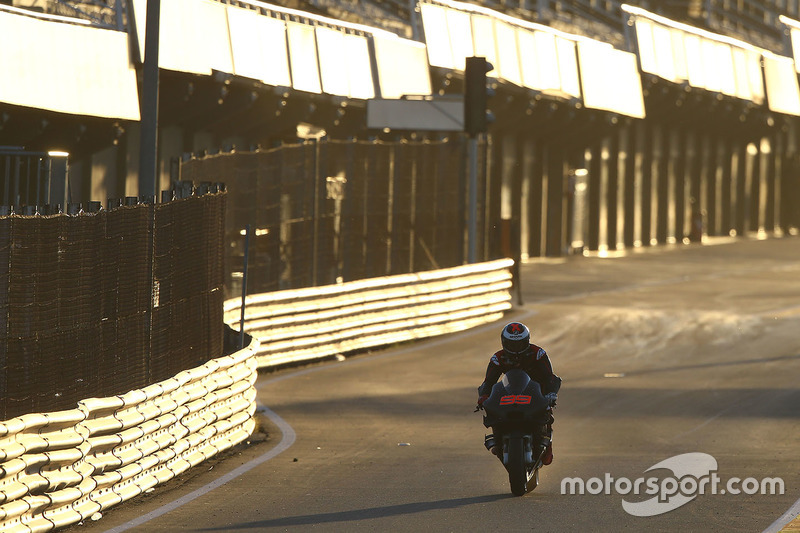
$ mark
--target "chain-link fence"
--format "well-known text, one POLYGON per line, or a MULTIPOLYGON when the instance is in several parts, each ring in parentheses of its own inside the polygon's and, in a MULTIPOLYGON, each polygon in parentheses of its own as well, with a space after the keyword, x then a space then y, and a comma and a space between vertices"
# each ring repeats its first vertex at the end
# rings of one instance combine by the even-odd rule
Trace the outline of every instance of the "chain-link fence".
POLYGON ((223 350, 223 287, 222 264, 223 225, 226 194, 218 191, 153 205, 130 200, 125 205, 100 209, 96 202, 83 207, 69 205, 70 215, 0 215, 0 420, 26 413, 51 411, 73 407, 78 399, 115 395, 156 382, 220 356, 223 350))
MULTIPOLYGON (((253 230, 248 267, 248 293, 258 293, 456 266, 465 263, 465 144, 458 138, 443 141, 397 142, 325 140, 283 146, 269 150, 221 154, 185 161, 181 167, 181 179, 225 181, 230 196, 226 227, 228 247, 226 252, 227 288, 229 297, 240 296, 245 226, 250 224, 253 230)), ((485 172, 480 172, 478 226, 483 227, 485 204, 485 172)), ((478 249, 483 250, 484 233, 480 231, 478 249)))

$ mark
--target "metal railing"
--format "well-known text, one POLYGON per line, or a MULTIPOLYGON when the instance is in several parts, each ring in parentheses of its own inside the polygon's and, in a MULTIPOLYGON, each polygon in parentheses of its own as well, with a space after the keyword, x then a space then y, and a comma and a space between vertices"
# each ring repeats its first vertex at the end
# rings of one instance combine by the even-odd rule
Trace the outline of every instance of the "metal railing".
POLYGON ((22 148, 12 147, 0 147, 0 206, 32 206, 59 205, 64 208, 69 197, 68 172, 68 154, 59 152, 46 152, 28 151, 22 148))

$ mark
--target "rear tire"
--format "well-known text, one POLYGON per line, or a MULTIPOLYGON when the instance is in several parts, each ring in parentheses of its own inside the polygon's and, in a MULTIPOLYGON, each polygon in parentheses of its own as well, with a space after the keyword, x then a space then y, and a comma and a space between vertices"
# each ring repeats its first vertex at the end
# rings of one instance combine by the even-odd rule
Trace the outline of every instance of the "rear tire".
POLYGON ((509 439, 508 444, 508 463, 506 467, 509 474, 509 480, 512 493, 517 496, 521 496, 527 493, 527 472, 526 468, 523 441, 521 437, 514 437, 509 439))

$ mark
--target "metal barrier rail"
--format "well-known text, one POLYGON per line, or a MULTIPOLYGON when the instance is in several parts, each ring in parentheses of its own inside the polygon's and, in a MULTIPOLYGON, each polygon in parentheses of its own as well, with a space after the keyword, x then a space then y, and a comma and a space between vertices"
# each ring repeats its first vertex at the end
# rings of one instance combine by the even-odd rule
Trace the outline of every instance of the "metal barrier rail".
MULTIPOLYGON (((504 311, 511 308, 511 259, 495 261, 411 274, 374 278, 328 286, 280 291, 247 296, 244 330, 261 341, 257 359, 259 368, 320 358, 393 343, 463 330, 501 318, 504 311)), ((241 314, 241 297, 225 301, 225 322, 237 330, 241 314)))
POLYGON ((0 423, 0 531, 12 533, 49 530, 80 522, 105 509, 134 497, 249 437, 254 428, 256 365, 257 340, 253 339, 248 347, 231 355, 212 360, 202 366, 181 372, 172 378, 120 396, 88 399, 78 402, 78 409, 44 414, 29 414, 0 423))

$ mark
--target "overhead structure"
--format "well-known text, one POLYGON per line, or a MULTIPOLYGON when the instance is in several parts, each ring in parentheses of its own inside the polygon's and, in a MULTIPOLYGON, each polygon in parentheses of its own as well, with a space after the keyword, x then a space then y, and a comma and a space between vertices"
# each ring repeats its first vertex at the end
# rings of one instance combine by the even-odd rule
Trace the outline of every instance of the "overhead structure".
POLYGON ((634 55, 626 51, 616 49, 610 44, 557 30, 547 26, 512 17, 493 10, 472 4, 447 0, 429 0, 420 4, 430 66, 465 71, 465 57, 478 56, 484 57, 495 67, 488 75, 511 84, 550 96, 577 101, 589 108, 600 109, 642 119, 645 113, 641 82, 634 55))
POLYGON ((642 71, 674 83, 681 84, 762 105, 766 104, 771 111, 792 115, 800 115, 800 93, 793 58, 785 57, 741 41, 674 21, 633 6, 623 5, 622 9, 627 14, 630 25, 635 31, 634 43, 642 71))
POLYGON ((83 20, 51 15, 0 5, 0 73, 0 103, 71 114, 114 119, 139 120, 139 105, 136 72, 129 60, 130 55, 127 33, 95 28, 83 20))
MULTIPOLYGON (((353 99, 398 98, 404 95, 430 95, 431 87, 424 44, 400 37, 385 30, 346 22, 256 1, 244 1, 228 4, 207 0, 174 0, 162 3, 160 32, 161 46, 159 62, 162 69, 209 76, 216 72, 313 94, 325 94, 353 99)), ((144 33, 141 27, 147 0, 133 0, 140 51, 144 33)))

